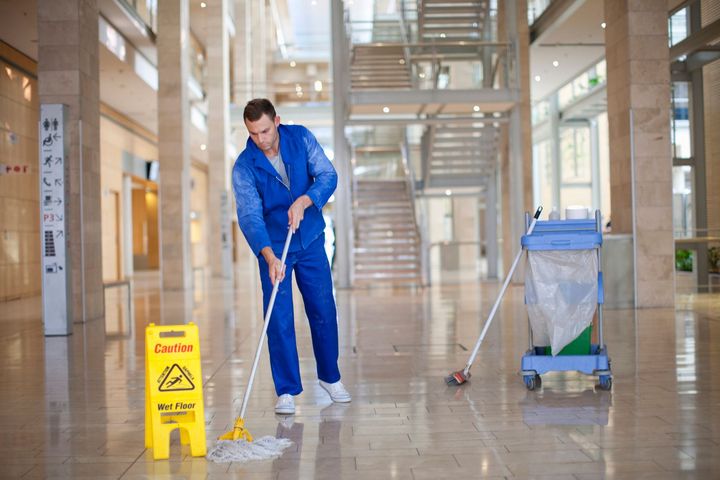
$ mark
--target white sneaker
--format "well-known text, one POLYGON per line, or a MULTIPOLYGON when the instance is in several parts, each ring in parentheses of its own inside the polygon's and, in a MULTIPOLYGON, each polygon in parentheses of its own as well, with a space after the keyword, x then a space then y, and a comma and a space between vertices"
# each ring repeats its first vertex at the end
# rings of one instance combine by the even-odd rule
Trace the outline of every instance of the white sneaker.
POLYGON ((352 398, 350 394, 346 389, 343 384, 339 381, 331 384, 323 381, 319 379, 319 384, 323 389, 327 391, 331 398, 333 402, 342 403, 346 403, 351 402, 352 398))
POLYGON ((285 415, 291 415, 295 414, 295 405, 293 396, 289 394, 284 394, 279 396, 275 408, 275 413, 285 415))

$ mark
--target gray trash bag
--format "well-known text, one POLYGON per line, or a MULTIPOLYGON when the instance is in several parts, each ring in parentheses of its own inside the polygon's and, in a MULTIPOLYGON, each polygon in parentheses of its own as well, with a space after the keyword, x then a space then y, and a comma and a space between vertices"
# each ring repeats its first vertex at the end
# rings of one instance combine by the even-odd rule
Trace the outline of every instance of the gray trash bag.
POLYGON ((550 345, 554 356, 580 335, 591 323, 597 306, 598 292, 598 260, 595 250, 566 250, 562 251, 529 251, 525 280, 525 297, 535 345, 540 346, 550 345))

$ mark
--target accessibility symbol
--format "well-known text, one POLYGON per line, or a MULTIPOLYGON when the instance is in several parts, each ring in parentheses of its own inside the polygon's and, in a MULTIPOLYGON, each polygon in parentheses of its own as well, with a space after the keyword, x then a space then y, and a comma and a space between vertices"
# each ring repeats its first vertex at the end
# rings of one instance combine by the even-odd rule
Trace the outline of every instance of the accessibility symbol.
POLYGON ((193 383, 184 371, 180 368, 178 364, 173 364, 173 365, 159 383, 159 390, 161 392, 178 391, 185 391, 194 390, 195 388, 193 383))

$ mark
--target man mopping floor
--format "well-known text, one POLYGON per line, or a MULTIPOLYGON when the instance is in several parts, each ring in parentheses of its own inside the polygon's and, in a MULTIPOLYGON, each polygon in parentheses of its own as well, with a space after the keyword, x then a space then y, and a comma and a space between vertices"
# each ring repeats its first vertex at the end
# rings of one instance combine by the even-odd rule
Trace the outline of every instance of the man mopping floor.
POLYGON ((338 338, 337 317, 330 266, 324 248, 324 222, 322 208, 337 187, 337 173, 312 133, 303 126, 282 125, 273 105, 268 99, 253 99, 244 108, 244 119, 249 135, 246 147, 235 163, 232 174, 232 181, 237 207, 238 223, 253 253, 257 256, 263 292, 263 302, 266 313, 274 283, 280 282, 267 332, 272 374, 278 399, 275 408, 277 414, 295 414, 294 397, 302 392, 294 323, 291 280, 293 271, 305 306, 305 311, 309 321, 320 386, 327 391, 334 402, 348 403, 352 397, 340 381, 341 376, 338 366, 338 338), (289 228, 293 233, 285 264, 279 259, 289 228))

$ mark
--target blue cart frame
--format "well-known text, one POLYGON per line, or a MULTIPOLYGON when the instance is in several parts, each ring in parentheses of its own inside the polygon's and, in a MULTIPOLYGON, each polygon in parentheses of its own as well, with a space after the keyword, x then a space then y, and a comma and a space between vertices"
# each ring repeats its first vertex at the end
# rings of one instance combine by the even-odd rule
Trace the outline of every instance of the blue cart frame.
MULTIPOLYGON (((594 219, 580 220, 558 220, 538 221, 532 233, 522 237, 522 246, 526 251, 538 250, 550 251, 563 250, 595 250, 598 257, 598 344, 591 344, 589 355, 560 355, 554 356, 545 354, 545 347, 534 347, 532 331, 528 320, 529 340, 529 349, 521 359, 521 374, 527 388, 532 391, 541 386, 541 374, 551 371, 579 371, 588 375, 595 375, 599 377, 599 387, 604 390, 610 390, 612 386, 612 377, 609 360, 603 334, 603 310, 604 296, 601 253, 602 241, 601 216, 598 209, 594 219)), ((530 215, 526 213, 526 230, 530 223, 530 215)))

